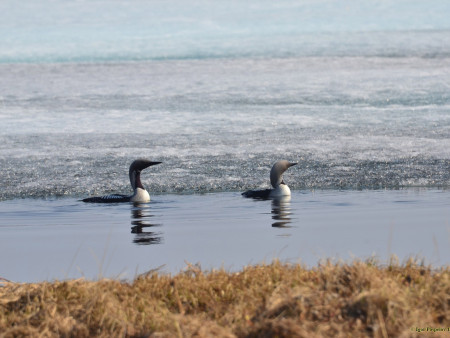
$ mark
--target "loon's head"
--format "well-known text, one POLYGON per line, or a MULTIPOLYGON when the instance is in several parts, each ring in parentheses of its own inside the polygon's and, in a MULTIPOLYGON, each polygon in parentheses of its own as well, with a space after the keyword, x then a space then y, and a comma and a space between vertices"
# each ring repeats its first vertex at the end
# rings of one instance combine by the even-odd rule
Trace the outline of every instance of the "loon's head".
POLYGON ((273 187, 274 188, 276 188, 282 184, 285 184, 282 177, 283 173, 290 167, 295 165, 298 163, 290 163, 289 161, 285 160, 278 160, 273 166, 270 173, 270 180, 273 187))
POLYGON ((131 163, 129 170, 130 183, 131 183, 133 190, 137 188, 145 189, 144 188, 140 179, 140 172, 144 169, 150 166, 156 165, 161 163, 163 162, 156 162, 145 159, 137 159, 131 163))

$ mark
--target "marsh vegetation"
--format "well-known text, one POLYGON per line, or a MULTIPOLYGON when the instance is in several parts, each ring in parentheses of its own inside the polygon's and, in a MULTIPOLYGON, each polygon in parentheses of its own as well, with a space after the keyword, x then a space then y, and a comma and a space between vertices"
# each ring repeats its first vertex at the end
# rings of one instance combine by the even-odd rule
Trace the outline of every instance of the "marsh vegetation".
POLYGON ((194 336, 251 337, 378 336, 419 336, 421 328, 428 331, 426 336, 443 334, 439 330, 448 328, 450 321, 450 267, 435 269, 411 260, 403 264, 392 262, 384 266, 372 261, 335 264, 327 261, 313 268, 306 268, 299 264, 274 263, 249 266, 237 272, 230 272, 223 270, 203 271, 198 267, 190 265, 183 271, 173 276, 153 270, 130 281, 103 279, 92 281, 82 279, 25 284, 3 281, 0 288, 0 334, 5 337, 26 336, 67 336, 190 337, 194 336))

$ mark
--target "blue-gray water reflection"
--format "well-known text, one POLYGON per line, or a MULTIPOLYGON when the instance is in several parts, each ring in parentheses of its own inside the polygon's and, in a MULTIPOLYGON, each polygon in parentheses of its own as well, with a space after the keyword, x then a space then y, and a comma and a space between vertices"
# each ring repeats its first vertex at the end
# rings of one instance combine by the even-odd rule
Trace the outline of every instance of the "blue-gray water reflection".
POLYGON ((291 218, 291 204, 290 206, 291 196, 284 196, 286 197, 276 198, 272 200, 272 219, 275 221, 272 223, 272 227, 283 228, 290 228, 291 218))
POLYGON ((138 274, 163 265, 168 273, 177 273, 186 266, 186 262, 200 265, 205 269, 224 267, 236 271, 249 264, 269 262, 274 258, 314 266, 319 260, 329 258, 339 260, 365 259, 374 256, 382 262, 386 262, 393 253, 402 261, 410 257, 418 257, 435 266, 448 265, 450 255, 448 233, 450 196, 448 191, 428 189, 405 189, 401 190, 356 191, 293 191, 291 200, 255 201, 243 198, 237 192, 183 195, 157 195, 151 203, 140 205, 121 203, 108 205, 83 203, 70 198, 48 200, 30 199, 0 202, 0 276, 9 280, 22 282, 85 277, 132 278, 138 274))
POLYGON ((158 231, 154 231, 154 227, 157 227, 163 225, 158 223, 153 222, 152 219, 154 216, 151 212, 151 205, 147 203, 135 203, 131 209, 131 233, 135 234, 133 241, 134 244, 142 245, 159 244, 163 242, 162 232, 158 231))

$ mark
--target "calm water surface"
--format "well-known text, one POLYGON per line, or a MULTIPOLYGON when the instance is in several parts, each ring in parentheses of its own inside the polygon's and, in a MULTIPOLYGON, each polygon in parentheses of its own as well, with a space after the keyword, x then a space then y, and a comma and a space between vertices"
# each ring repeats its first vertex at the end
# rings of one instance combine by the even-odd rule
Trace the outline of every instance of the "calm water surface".
POLYGON ((257 201, 243 198, 236 192, 193 195, 155 195, 151 203, 139 205, 127 204, 85 204, 73 198, 49 199, 18 199, 0 202, 0 277, 23 282, 81 277, 96 278, 101 276, 132 279, 135 275, 161 266, 162 271, 176 273, 186 267, 186 262, 200 264, 203 269, 224 268, 235 271, 245 265, 271 261, 276 258, 291 262, 301 262, 311 267, 324 258, 339 260, 365 259, 374 256, 384 263, 394 253, 401 261, 410 257, 425 258, 425 262, 438 266, 450 264, 450 195, 445 191, 429 189, 406 189, 402 190, 357 191, 294 191, 291 200, 271 201, 257 201))

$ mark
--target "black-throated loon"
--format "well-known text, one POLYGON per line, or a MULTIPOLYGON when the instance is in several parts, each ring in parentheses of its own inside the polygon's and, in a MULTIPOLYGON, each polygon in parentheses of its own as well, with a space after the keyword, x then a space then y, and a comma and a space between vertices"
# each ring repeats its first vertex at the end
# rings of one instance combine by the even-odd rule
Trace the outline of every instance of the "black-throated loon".
POLYGON ((150 166, 157 165, 163 162, 158 162, 150 161, 146 159, 137 159, 131 163, 129 170, 129 176, 131 185, 134 191, 133 195, 129 196, 120 194, 115 194, 103 196, 86 198, 82 200, 83 202, 102 203, 134 202, 150 202, 150 196, 143 186, 140 179, 140 174, 142 170, 150 166))
POLYGON ((245 197, 261 199, 278 198, 276 197, 290 196, 291 194, 290 190, 283 180, 282 176, 285 171, 290 167, 295 165, 298 163, 291 163, 286 160, 278 160, 273 166, 270 173, 270 179, 273 189, 257 190, 249 190, 241 194, 245 197))

